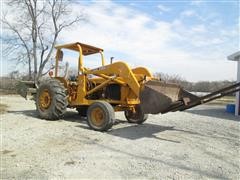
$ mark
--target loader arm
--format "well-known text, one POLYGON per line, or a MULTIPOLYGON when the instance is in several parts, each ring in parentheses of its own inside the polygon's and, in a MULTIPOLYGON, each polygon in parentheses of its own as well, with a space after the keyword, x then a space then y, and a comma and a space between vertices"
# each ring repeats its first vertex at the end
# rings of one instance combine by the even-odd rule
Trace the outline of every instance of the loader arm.
POLYGON ((114 76, 121 77, 125 83, 129 86, 136 96, 139 97, 140 89, 140 85, 136 77, 130 68, 126 63, 122 62, 117 62, 104 66, 94 69, 88 70, 84 73, 89 74, 91 74, 99 76, 104 75, 102 74, 109 76, 114 76))

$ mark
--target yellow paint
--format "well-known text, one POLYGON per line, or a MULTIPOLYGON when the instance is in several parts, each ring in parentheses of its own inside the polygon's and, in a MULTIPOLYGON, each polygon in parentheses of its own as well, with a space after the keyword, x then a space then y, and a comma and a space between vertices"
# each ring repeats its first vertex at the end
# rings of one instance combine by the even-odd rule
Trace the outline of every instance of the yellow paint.
POLYGON ((138 96, 139 96, 139 92, 140 86, 135 76, 127 64, 123 62, 117 62, 104 66, 94 69, 86 71, 86 74, 94 74, 96 75, 100 74, 104 74, 108 76, 112 75, 123 78, 123 81, 130 86, 133 92, 138 96))
POLYGON ((102 109, 98 107, 96 108, 95 108, 91 111, 91 115, 90 113, 92 123, 96 126, 101 126, 104 122, 104 113, 102 109))
POLYGON ((139 67, 132 69, 124 62, 120 61, 105 65, 105 61, 103 51, 103 49, 77 42, 77 43, 68 44, 64 45, 56 46, 57 53, 63 49, 68 49, 80 52, 79 53, 78 64, 78 76, 76 82, 72 82, 62 77, 58 77, 58 59, 56 54, 56 61, 55 78, 62 82, 68 93, 68 101, 70 107, 75 107, 79 105, 89 105, 97 101, 102 100, 116 105, 114 107, 115 111, 134 110, 134 106, 140 103, 139 96, 142 85, 147 80, 153 79, 153 77, 149 70, 143 67, 139 67), (120 84, 120 100, 107 99, 103 97, 100 99, 95 100, 87 99, 87 96, 105 88, 110 84, 120 84), (83 62, 85 56, 95 53, 100 53, 101 57, 102 66, 94 69, 85 68, 83 62), (95 85, 89 89, 89 84, 95 85), (89 77, 90 75, 94 75, 94 77, 89 77))
POLYGON ((102 65, 103 67, 105 65, 105 61, 103 51, 99 51, 101 55, 102 65))
POLYGON ((51 97, 49 91, 46 89, 44 89, 40 94, 39 99, 40 104, 39 102, 39 104, 41 109, 44 110, 44 109, 48 109, 51 103, 51 97))
POLYGON ((143 67, 139 67, 132 69, 132 71, 135 75, 136 74, 140 75, 138 74, 142 75, 145 75, 149 77, 153 77, 152 74, 147 68, 143 67))
POLYGON ((113 80, 109 79, 105 81, 94 88, 87 92, 87 95, 89 95, 104 87, 108 85, 108 84, 113 80))

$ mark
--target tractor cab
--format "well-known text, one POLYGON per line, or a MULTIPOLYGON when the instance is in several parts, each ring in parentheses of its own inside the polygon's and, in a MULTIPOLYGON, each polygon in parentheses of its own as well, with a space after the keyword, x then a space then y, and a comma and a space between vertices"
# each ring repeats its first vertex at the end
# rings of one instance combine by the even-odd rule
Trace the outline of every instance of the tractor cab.
MULTIPOLYGON (((75 43, 67 44, 63 45, 59 45, 55 47, 57 50, 56 54, 55 71, 55 77, 58 77, 59 75, 59 62, 63 61, 64 55, 63 49, 70 50, 77 52, 79 54, 78 61, 77 76, 83 74, 88 68, 84 66, 83 60, 85 59, 83 58, 90 56, 88 55, 98 54, 100 55, 101 63, 102 67, 103 66, 105 65, 105 61, 103 53, 103 49, 92 46, 85 44, 77 42, 75 43)), ((67 70, 65 70, 65 74, 64 77, 68 76, 67 75, 67 70)), ((66 68, 68 68, 68 65, 66 65, 66 68)), ((74 78, 70 77, 70 80, 74 78)))
POLYGON ((67 44, 63 45, 59 45, 55 47, 57 50, 56 54, 55 71, 55 78, 61 81, 68 90, 69 94, 69 99, 70 105, 78 105, 79 103, 80 102, 84 104, 84 100, 87 92, 88 91, 92 89, 96 86, 96 81, 102 81, 101 77, 94 76, 94 74, 89 74, 88 71, 92 70, 86 66, 86 63, 87 65, 89 61, 92 61, 94 57, 89 55, 95 55, 95 59, 100 57, 101 62, 100 67, 105 65, 105 61, 103 51, 103 49, 77 42, 75 43, 67 44), (72 68, 70 71, 69 67, 70 61, 66 63, 64 73, 62 74, 58 72, 61 68, 60 64, 64 61, 62 60, 69 57, 64 57, 64 52, 66 52, 62 50, 69 50, 74 51, 78 53, 78 62, 77 66, 75 63, 75 69, 74 74, 72 68), (84 60, 90 60, 88 61, 83 62, 85 61, 84 60))

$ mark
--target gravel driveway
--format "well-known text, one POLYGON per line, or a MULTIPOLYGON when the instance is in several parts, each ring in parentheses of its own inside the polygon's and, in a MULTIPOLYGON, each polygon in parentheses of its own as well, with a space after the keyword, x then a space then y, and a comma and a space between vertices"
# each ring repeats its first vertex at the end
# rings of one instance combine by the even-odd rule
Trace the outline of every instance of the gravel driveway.
POLYGON ((112 130, 104 133, 94 131, 89 129, 85 119, 81 119, 75 110, 69 110, 64 119, 57 121, 50 121, 38 119, 36 115, 34 102, 29 100, 27 101, 18 96, 1 96, 2 102, 8 105, 8 112, 1 116, 1 132, 2 136, 1 149, 1 179, 31 178, 36 179, 63 178, 112 179, 202 179, 210 178, 211 179, 240 179, 240 155, 239 151, 240 147, 240 124, 240 119, 224 112, 224 107, 206 105, 184 112, 169 113, 165 115, 150 115, 148 121, 142 125, 136 125, 127 123, 122 113, 116 113, 117 121, 112 130))

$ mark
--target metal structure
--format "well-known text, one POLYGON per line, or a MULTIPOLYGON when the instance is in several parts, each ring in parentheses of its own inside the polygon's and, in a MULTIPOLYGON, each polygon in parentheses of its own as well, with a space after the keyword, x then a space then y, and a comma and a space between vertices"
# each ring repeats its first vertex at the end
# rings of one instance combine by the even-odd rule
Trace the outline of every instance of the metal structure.
POLYGON ((88 124, 92 129, 100 131, 105 131, 111 128, 115 120, 114 111, 124 111, 126 119, 131 123, 136 123, 141 124, 146 120, 149 114, 168 113, 166 112, 182 111, 207 102, 234 92, 240 91, 240 83, 234 85, 212 93, 203 97, 196 96, 184 90, 178 85, 165 82, 158 79, 154 78, 147 68, 143 67, 139 67, 132 69, 124 62, 120 61, 109 64, 105 64, 103 49, 77 42, 77 43, 56 46, 57 51, 56 56, 55 75, 51 76, 50 80, 42 82, 37 89, 36 96, 36 107, 40 117, 45 119, 54 120, 61 118, 64 114, 67 108, 76 108, 81 116, 86 116, 88 124), (79 53, 78 62, 78 73, 75 78, 71 79, 66 76, 59 76, 58 70, 59 68, 59 63, 63 58, 63 49, 67 49, 75 51, 79 53), (102 66, 94 69, 90 69, 84 66, 84 57, 96 53, 100 54, 102 66))
MULTIPOLYGON (((240 82, 240 51, 239 51, 235 53, 229 56, 228 55, 228 60, 235 61, 237 62, 237 82, 240 82)), ((236 116, 240 116, 240 92, 236 93, 236 101, 235 110, 235 114, 236 116)))

